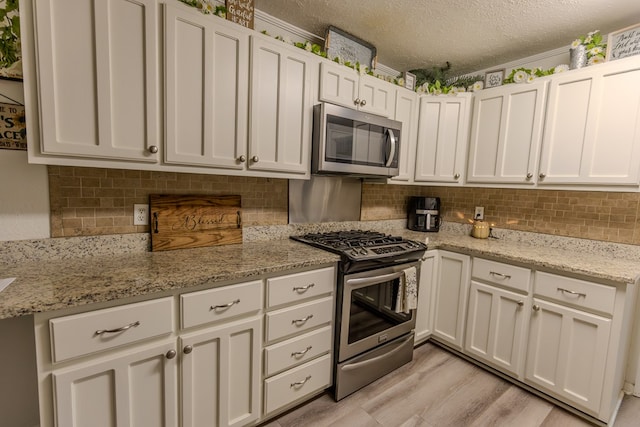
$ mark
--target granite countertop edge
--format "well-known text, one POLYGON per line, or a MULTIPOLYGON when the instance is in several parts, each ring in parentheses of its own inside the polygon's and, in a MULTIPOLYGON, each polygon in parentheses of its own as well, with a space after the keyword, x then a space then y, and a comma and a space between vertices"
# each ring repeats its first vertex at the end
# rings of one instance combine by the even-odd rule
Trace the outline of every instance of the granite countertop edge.
MULTIPOLYGON (((96 303, 114 301, 178 290, 188 291, 224 285, 238 281, 335 263, 339 260, 338 255, 281 237, 279 239, 247 242, 241 244, 159 252, 138 251, 134 253, 100 254, 96 256, 58 259, 30 260, 9 265, 0 265, 0 278, 16 277, 15 281, 0 293, 0 319, 22 316, 96 303)), ((428 248, 445 250, 512 263, 559 273, 571 274, 616 286, 640 282, 640 261, 635 253, 629 258, 619 257, 619 248, 615 247, 609 256, 608 251, 579 250, 580 246, 556 247, 538 242, 532 244, 512 239, 475 239, 457 229, 445 230, 438 233, 422 233, 399 228, 389 231, 410 239, 422 241, 428 240, 428 248)))

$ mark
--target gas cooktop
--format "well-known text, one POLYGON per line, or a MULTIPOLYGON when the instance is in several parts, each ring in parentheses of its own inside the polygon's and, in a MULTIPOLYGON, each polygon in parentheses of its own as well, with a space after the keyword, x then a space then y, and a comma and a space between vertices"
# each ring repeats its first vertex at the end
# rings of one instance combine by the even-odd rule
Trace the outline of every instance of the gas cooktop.
POLYGON ((427 248, 425 244, 417 241, 409 240, 399 236, 393 236, 378 232, 373 231, 353 230, 343 231, 321 233, 312 233, 299 236, 291 236, 291 239, 298 241, 342 255, 352 261, 369 260, 377 259, 382 260, 399 256, 414 254, 424 252, 427 248))

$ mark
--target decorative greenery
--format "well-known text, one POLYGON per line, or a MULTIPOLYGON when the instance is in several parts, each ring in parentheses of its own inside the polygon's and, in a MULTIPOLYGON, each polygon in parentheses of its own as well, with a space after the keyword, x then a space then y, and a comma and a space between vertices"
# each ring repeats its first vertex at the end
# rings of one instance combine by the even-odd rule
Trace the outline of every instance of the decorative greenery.
POLYGON ((434 95, 449 94, 454 94, 469 91, 477 91, 483 89, 483 76, 466 76, 448 77, 448 73, 451 68, 451 63, 447 61, 445 67, 433 67, 430 69, 421 69, 411 70, 410 72, 416 75, 416 82, 417 86, 416 91, 419 93, 426 93, 434 95))
POLYGON ((21 52, 20 47, 20 21, 18 11, 18 0, 5 0, 5 8, 0 8, 0 68, 8 68, 19 60, 21 52))
POLYGON ((573 41, 570 48, 574 49, 581 45, 586 47, 585 48, 589 65, 605 62, 605 55, 607 46, 598 29, 594 31, 590 32, 585 36, 582 36, 573 41))
POLYGON ((518 83, 529 83, 534 82, 536 78, 546 76, 563 72, 568 70, 569 68, 566 64, 562 64, 555 67, 545 70, 539 68, 529 69, 522 67, 513 69, 509 75, 503 80, 503 84, 518 83))

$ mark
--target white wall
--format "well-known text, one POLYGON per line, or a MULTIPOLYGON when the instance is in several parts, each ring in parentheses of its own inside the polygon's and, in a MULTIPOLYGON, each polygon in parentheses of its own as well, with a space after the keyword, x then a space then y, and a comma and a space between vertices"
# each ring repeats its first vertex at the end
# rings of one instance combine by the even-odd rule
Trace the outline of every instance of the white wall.
MULTIPOLYGON (((0 149, 0 241, 45 238, 50 237, 50 215, 47 166, 27 164, 27 151, 0 149)), ((5 80, 0 80, 0 102, 9 103, 13 101, 24 102, 23 86, 21 82, 5 80)), ((28 134, 26 143, 31 143, 28 134)))

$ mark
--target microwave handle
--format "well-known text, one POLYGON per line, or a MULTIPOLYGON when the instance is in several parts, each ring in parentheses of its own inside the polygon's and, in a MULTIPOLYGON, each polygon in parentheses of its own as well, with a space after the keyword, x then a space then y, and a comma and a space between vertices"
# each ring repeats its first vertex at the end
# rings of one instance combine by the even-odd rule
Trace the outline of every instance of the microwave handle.
POLYGON ((396 153, 397 139, 394 134, 392 129, 387 129, 386 131, 388 135, 390 140, 391 148, 389 158, 386 164, 386 167, 391 167, 394 158, 396 153))

